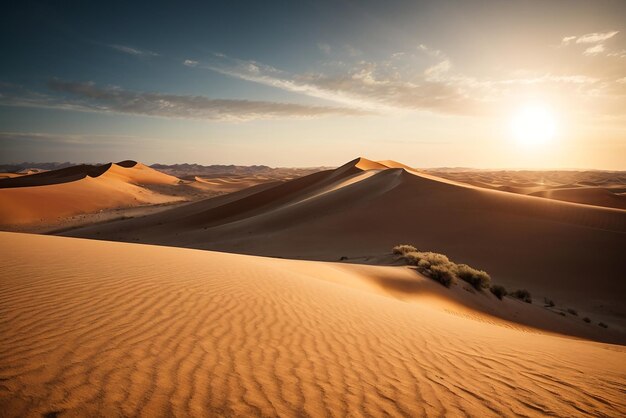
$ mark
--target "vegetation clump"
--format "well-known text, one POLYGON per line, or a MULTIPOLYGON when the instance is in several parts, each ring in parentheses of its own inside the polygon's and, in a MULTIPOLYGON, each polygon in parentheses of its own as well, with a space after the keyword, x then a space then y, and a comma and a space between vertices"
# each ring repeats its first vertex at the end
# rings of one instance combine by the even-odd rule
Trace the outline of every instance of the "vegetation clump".
POLYGON ((476 290, 481 290, 485 288, 489 288, 491 280, 489 275, 484 271, 475 269, 465 264, 456 265, 456 274, 460 279, 465 281, 473 286, 476 290))
POLYGON ((567 312, 571 314, 571 315, 578 316, 578 312, 575 310, 571 308, 569 308, 568 307, 567 312))
POLYGON ((527 303, 532 303, 532 298, 531 293, 524 289, 519 289, 509 294, 513 297, 521 300, 527 303))
POLYGON ((544 298, 545 307, 554 307, 555 305, 554 301, 546 297, 547 298, 544 298))
POLYGON ((495 295, 498 299, 502 300, 508 293, 506 289, 503 286, 499 285, 492 285, 490 288, 491 293, 495 295))
POLYGON ((400 255, 405 255, 408 253, 412 252, 416 252, 417 250, 414 246, 406 244, 401 244, 403 245, 398 245, 393 248, 393 254, 400 255))
POLYGON ((446 266, 442 265, 434 265, 430 267, 429 276, 443 285, 449 288, 455 281, 455 276, 453 271, 446 266))
POLYGON ((453 262, 445 255, 433 252, 424 252, 418 251, 411 245, 404 244, 393 247, 393 253, 402 257, 410 264, 416 266, 419 271, 427 275, 447 287, 449 287, 458 279, 462 280, 470 284, 479 291, 490 287, 491 278, 485 271, 475 269, 465 264, 457 264, 453 262))
POLYGON ((603 328, 608 328, 608 325, 602 322, 601 321, 598 325, 603 328))
POLYGON ((592 322, 591 321, 589 317, 584 317, 583 320, 584 322, 588 323, 592 322))

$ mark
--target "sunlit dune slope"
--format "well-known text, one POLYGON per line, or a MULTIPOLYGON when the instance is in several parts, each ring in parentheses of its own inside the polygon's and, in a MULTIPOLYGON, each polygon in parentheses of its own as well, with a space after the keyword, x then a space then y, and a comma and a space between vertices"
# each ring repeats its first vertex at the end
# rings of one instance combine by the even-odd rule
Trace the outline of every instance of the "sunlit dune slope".
POLYGON ((144 186, 177 184, 179 179, 159 172, 139 163, 125 161, 117 164, 108 164, 100 166, 78 166, 13 178, 0 180, 0 225, 9 225, 13 226, 21 224, 44 223, 79 214, 95 212, 105 209, 151 204, 156 204, 180 200, 180 198, 166 195, 150 190, 144 186))
POLYGON ((546 295, 563 306, 570 306, 623 328, 626 313, 622 300, 626 290, 626 282, 619 280, 626 268, 622 249, 626 247, 626 211, 575 204, 472 187, 403 169, 380 169, 378 164, 357 159, 335 170, 321 172, 251 193, 195 205, 195 211, 172 211, 149 217, 84 228, 66 233, 73 236, 151 243, 281 257, 335 260, 345 257, 361 262, 389 253, 391 246, 401 243, 411 243, 422 249, 444 253, 453 259, 488 271, 496 282, 507 286, 528 288, 541 302, 546 295), (362 170, 359 166, 374 167, 362 170))
POLYGON ((0 409, 5 416, 292 416, 535 416, 623 415, 626 408, 623 395, 626 364, 624 347, 564 338, 489 322, 487 315, 460 316, 454 304, 446 306, 444 293, 425 286, 419 303, 405 302, 389 296, 384 287, 373 285, 369 276, 386 277, 378 267, 273 259, 181 249, 19 234, 0 233, 0 409))

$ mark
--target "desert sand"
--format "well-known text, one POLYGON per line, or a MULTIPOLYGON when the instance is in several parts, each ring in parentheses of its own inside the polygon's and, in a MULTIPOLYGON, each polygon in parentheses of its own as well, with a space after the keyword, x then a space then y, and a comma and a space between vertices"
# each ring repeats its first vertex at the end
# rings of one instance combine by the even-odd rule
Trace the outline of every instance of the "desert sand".
POLYGON ((567 338, 508 323, 450 301, 444 288, 402 267, 355 266, 337 263, 284 260, 174 248, 0 232, 0 410, 4 416, 410 416, 422 415, 437 416, 622 416, 626 408, 623 391, 626 374, 626 351, 620 346, 567 338), (380 285, 385 280, 400 280, 410 273, 420 289, 406 300, 397 297, 396 291, 380 285))
POLYGON ((626 209, 626 173, 611 171, 580 171, 572 170, 550 171, 530 171, 526 170, 508 171, 475 170, 463 169, 437 169, 428 171, 438 176, 464 183, 486 188, 571 202, 599 206, 626 209))
POLYGON ((443 253, 460 263, 466 263, 489 272, 496 283, 504 285, 510 290, 527 288, 538 303, 548 296, 560 307, 576 309, 582 316, 590 316, 626 333, 626 313, 622 297, 626 292, 626 282, 619 280, 626 268, 623 250, 626 246, 626 210, 578 204, 477 187, 413 170, 399 163, 370 161, 360 157, 336 169, 323 171, 276 185, 268 184, 139 218, 76 229, 62 234, 70 236, 215 250, 266 256, 373 264, 388 264, 391 246, 408 242, 422 250, 443 253))

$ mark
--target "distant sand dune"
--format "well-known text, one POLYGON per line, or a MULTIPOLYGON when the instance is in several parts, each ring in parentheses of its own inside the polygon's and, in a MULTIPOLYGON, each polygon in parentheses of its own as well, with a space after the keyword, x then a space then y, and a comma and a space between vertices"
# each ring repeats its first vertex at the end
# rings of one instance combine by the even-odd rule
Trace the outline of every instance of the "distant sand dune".
POLYGON ((141 186, 174 185, 180 181, 176 178, 159 172, 134 161, 125 161, 118 164, 108 164, 100 166, 76 166, 24 176, 0 180, 0 225, 13 226, 22 224, 45 223, 62 219, 79 214, 91 213, 106 209, 172 202, 183 198, 162 194, 141 186))
POLYGON ((363 266, 353 271, 347 265, 338 270, 333 264, 271 259, 179 249, 17 234, 0 233, 0 402, 2 416, 35 416, 57 413, 61 416, 430 416, 573 416, 588 415, 621 416, 626 410, 623 392, 626 375, 626 351, 619 347, 518 330, 446 313, 435 298, 409 304, 350 283, 363 283, 363 266))

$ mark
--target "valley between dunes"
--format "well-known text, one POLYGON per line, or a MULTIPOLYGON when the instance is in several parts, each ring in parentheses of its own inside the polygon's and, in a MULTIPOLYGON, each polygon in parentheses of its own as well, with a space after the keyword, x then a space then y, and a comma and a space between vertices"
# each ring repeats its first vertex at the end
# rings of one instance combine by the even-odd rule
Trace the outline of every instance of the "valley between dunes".
MULTIPOLYGON (((0 236, 0 378, 0 416, 422 416, 623 416, 625 410, 624 385, 626 377, 626 352, 625 347, 563 337, 493 318, 486 313, 464 307, 462 302, 476 296, 462 290, 448 290, 404 267, 359 266, 336 263, 277 259, 185 249, 2 232, 0 236), (407 279, 408 275, 420 286, 405 300, 384 283, 407 279), (456 303, 450 292, 461 295, 456 303)), ((509 299, 508 304, 527 305, 509 299)))

